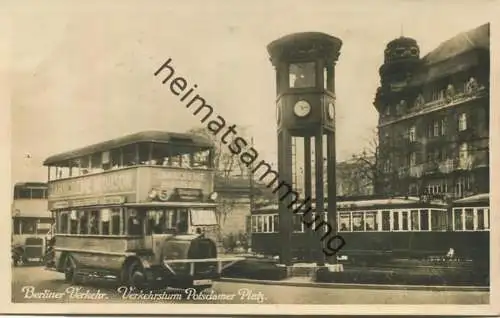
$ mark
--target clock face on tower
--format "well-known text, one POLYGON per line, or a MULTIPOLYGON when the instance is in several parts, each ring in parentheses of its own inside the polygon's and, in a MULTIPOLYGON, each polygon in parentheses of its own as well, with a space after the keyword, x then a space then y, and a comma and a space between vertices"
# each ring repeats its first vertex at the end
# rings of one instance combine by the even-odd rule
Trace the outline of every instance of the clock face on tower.
POLYGON ((335 110, 334 105, 331 101, 328 106, 328 114, 329 118, 333 120, 335 115, 335 110))
POLYGON ((294 105, 293 110, 295 115, 299 117, 303 117, 307 116, 310 112, 311 111, 311 107, 309 103, 307 101, 301 100, 294 105))

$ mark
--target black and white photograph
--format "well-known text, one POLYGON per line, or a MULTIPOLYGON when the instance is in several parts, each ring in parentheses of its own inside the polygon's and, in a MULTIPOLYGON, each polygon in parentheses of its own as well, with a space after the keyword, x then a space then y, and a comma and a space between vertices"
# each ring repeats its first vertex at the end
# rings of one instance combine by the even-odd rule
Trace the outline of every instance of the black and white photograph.
POLYGON ((6 5, 8 16, 4 30, 8 54, 0 55, 8 96, 4 110, 4 207, 3 238, 5 275, 2 312, 22 314, 263 314, 439 314, 476 316, 499 313, 495 273, 500 269, 495 209, 495 172, 489 169, 497 153, 493 146, 500 123, 494 107, 495 61, 493 57, 497 1, 309 1, 53 1, 16 1, 6 5))

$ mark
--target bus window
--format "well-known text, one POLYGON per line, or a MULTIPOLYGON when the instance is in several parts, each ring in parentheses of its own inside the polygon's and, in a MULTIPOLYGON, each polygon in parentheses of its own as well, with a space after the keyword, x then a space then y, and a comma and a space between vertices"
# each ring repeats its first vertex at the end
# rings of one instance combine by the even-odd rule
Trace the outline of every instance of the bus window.
POLYGON ((63 234, 68 234, 68 225, 69 217, 68 212, 64 211, 65 212, 61 212, 59 218, 59 232, 63 234))
POLYGON ((51 222, 47 221, 42 221, 38 223, 37 222, 36 229, 37 234, 45 235, 46 234, 50 231, 51 227, 51 222))
POLYGON ((363 231, 364 229, 364 219, 363 212, 353 212, 352 215, 352 225, 353 231, 363 231))
POLYGON ((13 221, 13 234, 21 234, 20 231, 21 224, 21 220, 17 218, 16 217, 13 221))
POLYGON ((465 230, 474 230, 474 218, 473 209, 469 208, 466 208, 465 211, 465 230))
POLYGON ((211 209, 191 209, 190 211, 191 217, 191 221, 192 225, 196 226, 199 225, 216 225, 217 223, 216 218, 215 211, 211 209))
POLYGON ((109 235, 110 231, 110 210, 108 209, 103 209, 100 211, 100 215, 101 229, 102 229, 100 234, 105 235, 109 235))
POLYGON ((339 231, 349 231, 351 227, 350 213, 348 212, 343 212, 339 214, 339 231))
POLYGON ((411 219, 411 230, 415 231, 419 231, 420 227, 419 221, 419 217, 418 210, 412 210, 410 211, 411 219))
POLYGON ((112 149, 110 152, 110 159, 109 168, 112 169, 122 168, 121 155, 121 148, 117 149, 112 149))
POLYGON ((91 172, 94 173, 98 173, 103 171, 102 162, 102 153, 96 153, 92 155, 91 156, 91 172))
POLYGON ((382 211, 382 231, 389 231, 391 230, 390 217, 390 211, 382 211))
POLYGON ((427 209, 424 209, 420 210, 420 229, 423 231, 428 231, 429 229, 429 220, 428 213, 429 213, 427 209))
POLYGON ((78 215, 76 210, 72 210, 71 212, 70 219, 71 219, 70 224, 70 234, 78 234, 78 215))
POLYGON ((33 188, 35 189, 31 189, 31 198, 34 199, 44 199, 45 197, 45 190, 43 189, 39 189, 33 188))
POLYGON ((178 233, 186 233, 188 230, 188 213, 187 209, 179 209, 178 216, 179 222, 178 220, 177 227, 178 233))
POLYGON ((175 167, 180 167, 181 165, 181 161, 182 159, 180 155, 174 155, 176 156, 171 156, 170 159, 170 166, 175 167))
POLYGON ((81 158, 80 159, 80 175, 84 175, 89 173, 90 172, 89 167, 90 169, 90 158, 89 156, 85 156, 81 158))
POLYGON ((196 168, 201 168, 205 169, 210 167, 209 158, 210 151, 208 150, 204 151, 199 151, 193 154, 192 166, 196 168))
POLYGON ((186 168, 191 167, 191 155, 189 154, 183 154, 181 158, 181 163, 182 167, 186 168))
POLYGON ((136 145, 132 144, 134 145, 128 145, 122 148, 123 154, 123 165, 126 166, 132 166, 137 164, 136 160, 137 160, 136 154, 137 152, 136 145))
POLYGON ((95 235, 99 234, 99 211, 90 211, 89 216, 89 234, 95 235))
POLYGON ((113 235, 117 235, 121 234, 120 224, 121 218, 121 210, 117 208, 113 208, 111 214, 111 234, 113 235))
POLYGON ((366 231, 376 231, 378 230, 378 226, 376 216, 377 216, 377 212, 366 212, 366 231))
POLYGON ((79 218, 78 216, 79 222, 79 234, 88 234, 89 220, 88 214, 87 211, 78 211, 79 218))
POLYGON ((143 220, 139 214, 138 210, 131 209, 128 211, 129 215, 127 224, 128 234, 129 235, 143 235, 143 220))
POLYGON ((167 226, 166 221, 165 211, 163 210, 151 210, 147 211, 147 221, 146 234, 164 234, 166 231, 167 226))
POLYGON ((35 234, 36 230, 36 220, 28 219, 26 219, 21 221, 21 234, 35 234))

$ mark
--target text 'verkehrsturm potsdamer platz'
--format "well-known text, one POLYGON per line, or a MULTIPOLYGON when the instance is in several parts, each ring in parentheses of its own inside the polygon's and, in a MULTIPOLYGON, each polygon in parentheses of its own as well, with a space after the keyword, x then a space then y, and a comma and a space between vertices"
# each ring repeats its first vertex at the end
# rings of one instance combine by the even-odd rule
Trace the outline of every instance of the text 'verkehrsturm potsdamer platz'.
POLYGON ((196 83, 189 87, 187 80, 184 77, 175 75, 175 70, 171 63, 173 59, 169 58, 153 75, 163 77, 162 84, 169 84, 171 93, 180 97, 180 101, 185 103, 186 109, 194 109, 193 116, 199 116, 201 123, 206 124, 207 129, 215 136, 219 137, 228 148, 231 153, 238 156, 242 163, 256 175, 260 175, 259 180, 270 180, 267 184, 267 188, 273 188, 272 193, 282 193, 278 199, 281 201, 290 196, 292 200, 288 207, 293 213, 302 215, 302 222, 306 227, 311 228, 315 225, 313 230, 317 231, 323 227, 326 227, 325 233, 320 239, 324 244, 323 252, 328 256, 334 256, 345 244, 344 239, 338 235, 332 235, 332 226, 323 220, 321 214, 317 213, 312 221, 306 221, 305 216, 312 212, 311 201, 310 196, 301 201, 298 193, 287 182, 280 180, 278 172, 272 169, 271 165, 264 160, 258 160, 259 154, 255 149, 245 138, 238 136, 235 124, 229 125, 223 117, 214 113, 214 108, 210 105, 206 103, 206 100, 194 92, 197 87, 196 83))

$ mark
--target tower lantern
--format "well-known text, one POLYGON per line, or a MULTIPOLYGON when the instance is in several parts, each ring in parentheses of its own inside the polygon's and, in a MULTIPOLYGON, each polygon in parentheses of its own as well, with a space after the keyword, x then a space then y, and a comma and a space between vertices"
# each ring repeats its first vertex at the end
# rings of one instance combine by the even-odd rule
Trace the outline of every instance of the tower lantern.
MULTIPOLYGON (((335 65, 338 59, 342 41, 335 37, 323 33, 313 32, 307 32, 287 35, 270 43, 267 48, 276 71, 277 103, 278 170, 281 180, 293 186, 294 190, 303 189, 301 200, 312 198, 307 204, 314 204, 317 215, 325 216, 325 198, 328 198, 327 222, 332 226, 333 231, 337 231, 336 218, 335 149, 335 65), (300 180, 302 184, 297 184, 299 179, 294 176, 294 164, 303 164, 303 176, 300 180), (298 145, 303 147, 303 154, 292 150, 292 144, 294 150, 298 145)), ((280 233, 281 249, 280 262, 287 265, 291 263, 292 255, 293 209, 289 208, 295 199, 291 196, 287 196, 279 202, 280 233)), ((317 238, 322 237, 321 232, 316 236, 312 230, 305 227, 305 231, 309 232, 306 249, 312 253, 307 256, 323 264, 326 258, 321 251, 323 242, 317 238)), ((309 222, 313 219, 310 212, 303 218, 309 222)))

